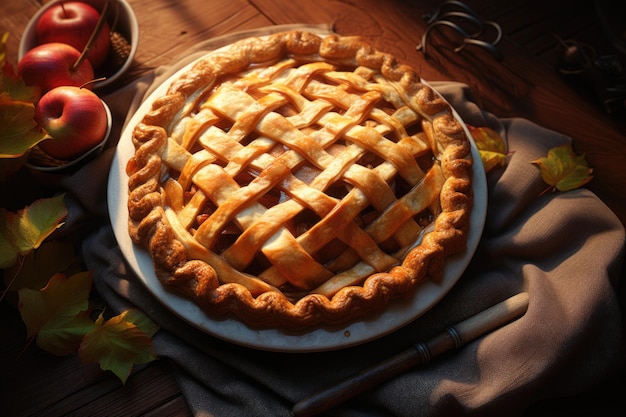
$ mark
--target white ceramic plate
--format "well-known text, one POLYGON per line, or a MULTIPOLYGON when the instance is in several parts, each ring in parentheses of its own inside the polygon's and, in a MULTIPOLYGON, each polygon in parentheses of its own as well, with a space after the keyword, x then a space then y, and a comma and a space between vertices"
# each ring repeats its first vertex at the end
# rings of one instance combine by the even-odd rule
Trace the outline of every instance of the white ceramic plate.
MULTIPOLYGON (((167 290, 157 279, 148 253, 132 243, 128 233, 128 218, 127 201, 128 179, 124 169, 134 150, 131 140, 132 129, 146 114, 155 98, 163 95, 171 82, 191 66, 193 62, 177 72, 163 84, 156 88, 133 115, 121 137, 111 166, 108 188, 108 201, 110 216, 115 235, 122 252, 138 277, 158 300, 186 322, 214 336, 236 344, 269 351, 300 352, 326 351, 352 346, 376 339, 402 327, 429 310, 452 288, 465 270, 473 256, 482 234, 487 209, 487 190, 486 179, 478 151, 472 141, 472 151, 475 162, 473 179, 474 195, 474 207, 471 214, 471 222, 466 251, 460 255, 447 258, 444 278, 440 283, 424 282, 410 299, 391 303, 385 311, 376 316, 339 327, 323 327, 304 332, 290 332, 274 329, 252 329, 236 319, 216 319, 208 316, 192 301, 167 290)), ((469 138, 470 133, 461 120, 469 138)))

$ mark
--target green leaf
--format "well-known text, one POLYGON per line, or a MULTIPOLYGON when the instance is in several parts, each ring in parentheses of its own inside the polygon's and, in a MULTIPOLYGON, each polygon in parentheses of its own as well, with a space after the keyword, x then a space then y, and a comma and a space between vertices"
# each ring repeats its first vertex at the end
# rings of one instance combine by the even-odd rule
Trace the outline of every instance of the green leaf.
POLYGON ((94 323, 90 317, 88 311, 80 313, 74 317, 66 316, 58 316, 54 321, 50 321, 45 327, 41 329, 37 337, 37 344, 41 349, 58 356, 64 356, 76 354, 84 335, 93 329, 94 323))
POLYGON ((575 154, 570 143, 566 143, 549 150, 547 156, 531 162, 539 167, 542 179, 555 190, 562 191, 566 191, 578 188, 586 184, 593 178, 592 174, 593 170, 589 166, 584 154, 580 155, 575 154))
POLYGON ((37 344, 40 348, 56 355, 66 355, 76 353, 82 339, 94 326, 87 313, 89 308, 89 295, 92 283, 91 272, 82 272, 67 278, 62 274, 55 274, 42 290, 22 289, 18 291, 19 297, 18 307, 23 320, 26 325, 28 338, 37 337, 37 344))
POLYGON ((111 371, 125 384, 128 377, 134 365, 150 362, 156 359, 152 346, 151 334, 155 332, 155 325, 146 317, 135 310, 128 310, 106 321, 101 314, 96 321, 96 327, 84 337, 79 350, 79 355, 83 363, 99 363, 101 369, 111 371), (148 333, 142 329, 148 329, 148 333))
POLYGON ((37 249, 41 244, 51 233, 62 225, 62 221, 67 215, 67 209, 63 203, 64 195, 62 194, 55 197, 37 200, 30 205, 16 213, 6 212, 6 237, 18 254, 24 255, 35 249, 37 249))

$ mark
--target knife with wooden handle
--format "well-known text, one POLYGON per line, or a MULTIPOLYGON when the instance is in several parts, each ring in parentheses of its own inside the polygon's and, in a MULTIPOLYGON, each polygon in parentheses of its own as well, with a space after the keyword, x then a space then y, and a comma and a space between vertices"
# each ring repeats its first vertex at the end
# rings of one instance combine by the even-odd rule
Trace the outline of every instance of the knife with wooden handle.
POLYGON ((524 292, 515 295, 447 329, 427 342, 421 342, 378 364, 349 377, 333 386, 318 392, 296 403, 292 410, 294 416, 301 417, 312 416, 332 408, 345 401, 377 385, 418 365, 422 365, 445 353, 458 349, 470 342, 520 317, 526 312, 528 305, 528 293, 524 292))

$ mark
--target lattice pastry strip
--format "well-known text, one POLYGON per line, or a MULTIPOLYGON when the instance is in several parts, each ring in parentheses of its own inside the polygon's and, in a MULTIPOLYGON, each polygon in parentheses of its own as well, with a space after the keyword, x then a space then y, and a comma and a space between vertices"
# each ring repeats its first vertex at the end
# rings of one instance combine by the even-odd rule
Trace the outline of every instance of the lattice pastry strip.
POLYGON ((234 44, 227 52, 211 54, 173 81, 166 95, 158 99, 133 134, 137 152, 128 164, 130 233, 133 240, 149 248, 160 280, 192 296, 208 312, 233 312, 247 323, 296 327, 350 320, 382 307, 389 300, 408 292, 427 275, 440 276, 441 257, 463 248, 471 199, 469 143, 447 104, 421 83, 414 72, 357 38, 320 37, 304 32, 286 32, 261 40, 253 38, 234 44))
MULTIPOLYGON (((259 117, 260 110, 266 110, 267 107, 251 100, 248 102, 241 100, 238 102, 246 104, 246 116, 242 116, 241 114, 233 113, 228 114, 226 110, 227 116, 238 121, 239 125, 245 127, 238 129, 232 128, 230 132, 235 132, 236 139, 240 140, 250 132, 250 124, 255 122, 259 117)), ((326 280, 327 276, 314 268, 312 275, 326 280)), ((211 247, 212 243, 210 242, 203 242, 207 247, 211 247)), ((219 224, 215 227, 218 229, 224 227, 224 224, 219 224)), ((330 121, 326 120, 326 126, 333 125, 330 121)), ((353 140, 358 140, 359 136, 357 135, 352 137, 353 140)), ((359 108, 359 113, 363 114, 363 109, 359 108)), ((218 94, 213 97, 222 97, 222 95, 218 94)), ((264 100, 267 101, 272 101, 277 102, 280 100, 264 100)), ((215 236, 215 229, 213 233, 208 234, 215 236)), ((220 107, 219 111, 224 111, 224 109, 220 107)), ((293 265, 299 265, 296 261, 293 265)), ((245 200, 249 198, 247 195, 244 199, 245 200)), ((233 96, 232 91, 229 96, 233 96)), ((237 174, 231 172, 231 175, 237 174)), ((220 141, 216 141, 215 142, 220 143, 220 141)), ((228 159, 230 156, 226 156, 228 159)), ((209 224, 208 222, 204 224, 209 224)))
MULTIPOLYGON (((243 120, 248 121, 251 123, 259 119, 257 110, 264 109, 266 107, 255 105, 259 103, 254 102, 250 96, 246 101, 239 96, 240 100, 236 100, 236 102, 245 104, 246 111, 246 115, 252 115, 256 117, 242 117, 241 114, 237 114, 240 107, 238 105, 236 109, 232 109, 228 104, 233 102, 224 103, 219 98, 237 96, 236 92, 229 91, 229 94, 220 94, 219 92, 214 96, 215 100, 212 100, 213 110, 223 113, 231 119, 240 121, 243 120)), ((317 277, 317 279, 322 281, 327 279, 329 274, 325 273, 318 268, 311 267, 311 276, 317 277)), ((235 136, 235 140, 239 140, 251 131, 251 130, 248 126, 242 130, 246 133, 242 136, 240 132, 241 129, 231 129, 231 133, 233 131, 237 132, 235 136)), ((283 274, 287 276, 291 276, 293 271, 283 265, 283 274)), ((332 130, 327 128, 330 126, 338 125, 329 120, 325 121, 326 130, 332 130)), ((347 116, 343 116, 343 119, 348 120, 351 124, 355 124, 360 120, 354 120, 347 116)), ((390 267, 389 260, 382 265, 378 266, 378 270, 390 267)), ((351 137, 355 142, 359 141, 358 131, 351 137)), ((318 247, 308 247, 307 251, 315 252, 320 246, 318 243, 318 247)), ((357 114, 361 115, 365 112, 361 106, 357 106, 358 110, 357 114)), ((220 143, 223 141, 217 140, 213 137, 213 140, 207 142, 207 146, 212 142, 220 143)), ((228 155, 223 158, 232 160, 234 155, 228 155)), ((213 242, 203 242, 210 248, 213 242)), ((218 229, 225 226, 224 224, 220 224, 215 227, 218 229)), ((345 129, 345 127, 341 127, 335 130, 341 131, 345 129)), ((232 177, 237 174, 236 172, 229 172, 232 177)), ((297 262, 293 262, 294 266, 302 265, 297 262)), ((321 235, 332 236, 328 233, 322 233, 321 235)), ((356 97, 355 95, 351 101, 356 101, 356 97)), ((334 118, 342 118, 342 116, 337 115, 334 118)), ((375 197, 374 201, 378 200, 381 197, 375 197)), ((350 109, 355 107, 352 102, 350 109)), ((360 206, 362 207, 370 202, 367 202, 360 206)), ((283 137, 289 136, 285 134, 280 137, 283 137)), ((376 259, 382 258, 381 256, 377 256, 376 259)), ((258 129, 263 133, 267 133, 261 130, 263 129, 258 129)), ((292 131, 299 132, 293 128, 292 131)), ((272 248, 268 248, 268 253, 272 248)), ((328 243, 327 241, 322 243, 324 244, 328 243)), ((350 114, 349 110, 346 114, 350 114)), ((352 166, 353 170, 356 166, 352 166)), ((249 196, 244 197, 249 199, 249 196)), ((280 253, 279 259, 282 255, 280 253)), ((318 214, 324 214, 318 212, 318 214)), ((353 219, 347 219, 350 221, 353 219)), ((411 230, 410 228, 405 230, 411 230)), ((300 261, 304 263, 304 260, 300 261)), ((236 147, 233 146, 231 149, 236 147)), ((344 101, 345 106, 345 100, 344 101)))

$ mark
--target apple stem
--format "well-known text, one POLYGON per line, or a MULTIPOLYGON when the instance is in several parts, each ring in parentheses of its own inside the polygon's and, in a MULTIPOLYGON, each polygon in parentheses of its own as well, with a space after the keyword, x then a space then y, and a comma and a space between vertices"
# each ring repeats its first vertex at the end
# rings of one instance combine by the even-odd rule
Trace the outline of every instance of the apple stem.
POLYGON ((106 80, 106 77, 100 77, 86 82, 79 86, 81 89, 86 87, 87 85, 92 84, 97 82, 106 80))
POLYGON ((110 1, 107 0, 103 7, 98 21, 87 43, 83 49, 80 55, 72 66, 72 70, 76 71, 81 64, 83 62, 101 30, 106 20, 109 5, 110 1))

